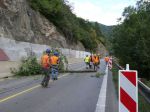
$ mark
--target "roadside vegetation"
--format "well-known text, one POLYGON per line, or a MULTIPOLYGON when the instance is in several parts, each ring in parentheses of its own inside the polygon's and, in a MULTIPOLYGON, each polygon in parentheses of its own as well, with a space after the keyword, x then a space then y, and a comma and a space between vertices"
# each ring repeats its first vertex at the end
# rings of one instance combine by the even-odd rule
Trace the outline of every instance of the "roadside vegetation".
POLYGON ((105 46, 105 39, 100 29, 99 23, 95 22, 91 22, 78 17, 74 14, 72 13, 73 9, 69 2, 66 0, 28 0, 29 2, 29 3, 33 9, 39 12, 46 17, 49 21, 53 23, 57 28, 66 38, 69 42, 76 42, 80 41, 84 46, 87 50, 91 51, 95 51, 99 43, 103 43, 105 46))
POLYGON ((143 96, 139 93, 138 96, 139 110, 139 112, 149 112, 150 108, 150 104, 145 100, 143 96))
MULTIPOLYGON (((122 14, 124 19, 122 20, 120 17, 119 24, 114 28, 113 33, 111 40, 113 53, 119 60, 120 65, 126 65, 127 63, 130 64, 130 69, 139 71, 138 72, 138 77, 142 78, 142 82, 143 82, 150 87, 150 48, 150 30, 149 32, 150 26, 150 2, 147 2, 143 0, 141 0, 137 1, 135 8, 134 6, 130 6, 125 8, 123 14, 122 14)), ((138 106, 139 112, 149 112, 150 108, 150 104, 148 103, 140 93, 138 93, 138 97, 139 107, 138 106)), ((118 90, 118 68, 114 65, 113 64, 114 67, 112 71, 113 73, 113 78, 117 92, 118 90)))
POLYGON ((93 77, 99 78, 104 75, 104 73, 97 72, 96 74, 90 76, 93 77))
MULTIPOLYGON (((17 76, 26 76, 37 75, 42 74, 42 68, 40 64, 35 56, 29 56, 31 57, 23 58, 20 65, 18 69, 14 68, 12 68, 10 69, 12 74, 13 74, 17 76)), ((59 52, 60 56, 60 62, 58 67, 59 71, 63 72, 68 69, 66 68, 67 66, 68 62, 67 58, 57 50, 57 52, 59 52)), ((54 51, 50 52, 53 53, 53 52, 54 51)), ((43 55, 45 53, 44 51, 43 55)))
POLYGON ((112 42, 113 46, 112 45, 113 52, 118 59, 119 57, 119 62, 121 65, 125 65, 126 63, 130 64, 130 68, 133 70, 138 70, 138 74, 140 78, 145 78, 148 80, 150 80, 150 37, 150 30, 149 32, 150 26, 150 2, 143 0, 139 0, 136 5, 134 8, 134 6, 130 6, 124 9, 123 16, 124 20, 123 21, 120 19, 121 20, 120 22, 116 27, 113 32, 112 42))
MULTIPOLYGON (((150 105, 139 92, 138 94, 138 101, 139 105, 138 108, 139 112, 149 112, 150 108, 150 105)), ((118 85, 118 70, 119 70, 113 63, 113 70, 112 68, 113 75, 113 79, 117 93, 117 96, 119 96, 118 91, 119 90, 118 85)))
POLYGON ((19 68, 20 69, 11 68, 11 73, 13 73, 15 75, 23 76, 27 76, 41 74, 42 69, 41 68, 41 67, 36 58, 37 57, 30 57, 22 59, 21 64, 19 68))
POLYGON ((95 75, 96 78, 99 78, 105 74, 103 73, 97 72, 95 75))

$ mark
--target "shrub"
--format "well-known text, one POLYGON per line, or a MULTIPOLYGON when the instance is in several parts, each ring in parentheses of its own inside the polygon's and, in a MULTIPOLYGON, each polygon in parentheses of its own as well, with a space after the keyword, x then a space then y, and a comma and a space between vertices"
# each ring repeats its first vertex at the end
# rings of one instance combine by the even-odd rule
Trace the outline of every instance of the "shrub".
MULTIPOLYGON (((21 64, 18 70, 14 68, 10 68, 12 74, 22 76, 26 76, 35 75, 42 74, 42 68, 40 64, 38 62, 36 57, 30 57, 22 59, 21 64)), ((60 63, 58 67, 60 71, 64 71, 68 68, 67 67, 68 62, 66 57, 61 54, 60 57, 60 63)))
POLYGON ((22 59, 22 62, 18 70, 14 68, 11 68, 11 73, 15 74, 16 75, 25 76, 34 75, 41 74, 41 66, 38 62, 36 57, 29 57, 25 59, 22 59))
POLYGON ((60 62, 58 67, 60 71, 64 72, 64 71, 68 69, 67 67, 68 61, 66 57, 67 56, 62 56, 64 55, 60 56, 60 62))

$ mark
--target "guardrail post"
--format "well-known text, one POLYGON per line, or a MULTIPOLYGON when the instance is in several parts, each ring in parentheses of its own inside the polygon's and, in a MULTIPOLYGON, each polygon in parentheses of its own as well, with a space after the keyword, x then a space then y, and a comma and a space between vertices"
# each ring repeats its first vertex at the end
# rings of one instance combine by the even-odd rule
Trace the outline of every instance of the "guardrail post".
POLYGON ((129 64, 126 64, 126 70, 129 70, 127 71, 131 70, 129 68, 129 64))

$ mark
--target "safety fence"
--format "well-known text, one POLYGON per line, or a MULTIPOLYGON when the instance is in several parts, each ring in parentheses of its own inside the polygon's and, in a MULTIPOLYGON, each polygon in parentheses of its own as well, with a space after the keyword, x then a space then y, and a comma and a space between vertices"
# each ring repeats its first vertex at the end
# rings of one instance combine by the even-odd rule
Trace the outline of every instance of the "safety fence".
MULTIPOLYGON (((150 104, 150 88, 142 82, 141 82, 139 78, 138 83, 138 90, 148 103, 150 104)), ((117 62, 113 60, 113 62, 119 69, 123 70, 124 68, 120 66, 117 62)))

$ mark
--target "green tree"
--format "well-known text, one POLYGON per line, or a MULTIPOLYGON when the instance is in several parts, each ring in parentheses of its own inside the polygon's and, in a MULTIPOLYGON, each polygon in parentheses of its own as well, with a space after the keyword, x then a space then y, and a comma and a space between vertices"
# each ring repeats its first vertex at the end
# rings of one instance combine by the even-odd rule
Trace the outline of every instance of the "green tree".
POLYGON ((124 64, 128 63, 131 65, 131 69, 135 69, 138 70, 140 77, 144 77, 148 79, 150 79, 150 73, 148 72, 150 69, 150 37, 150 31, 149 33, 150 25, 150 12, 149 8, 150 4, 149 2, 145 2, 142 0, 138 2, 137 3, 137 8, 129 7, 124 9, 123 15, 125 18, 122 24, 118 25, 115 29, 113 33, 113 49, 116 56, 119 57, 120 61, 120 63, 126 65, 124 64))

